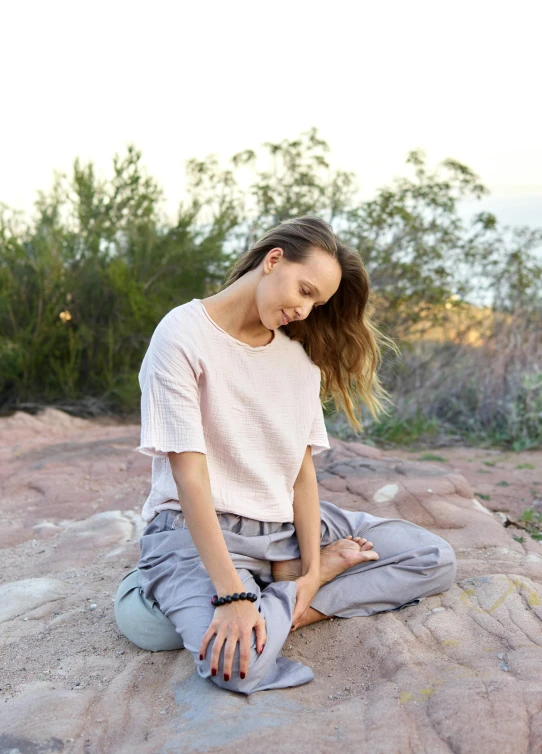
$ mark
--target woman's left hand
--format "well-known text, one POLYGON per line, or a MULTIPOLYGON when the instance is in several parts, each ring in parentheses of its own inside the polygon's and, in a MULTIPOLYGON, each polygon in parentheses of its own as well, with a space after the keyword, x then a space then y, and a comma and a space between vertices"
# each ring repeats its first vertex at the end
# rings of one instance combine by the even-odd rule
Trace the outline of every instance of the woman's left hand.
POLYGON ((298 629, 298 624, 303 622, 303 618, 321 584, 320 575, 313 575, 307 574, 296 579, 297 591, 297 596, 292 618, 292 630, 298 629))

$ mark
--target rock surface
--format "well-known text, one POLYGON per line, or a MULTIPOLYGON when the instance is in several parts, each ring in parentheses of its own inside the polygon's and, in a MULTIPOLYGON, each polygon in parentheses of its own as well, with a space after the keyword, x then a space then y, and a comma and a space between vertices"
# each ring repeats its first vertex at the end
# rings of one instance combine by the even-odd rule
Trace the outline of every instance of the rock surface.
MULTIPOLYGON (((315 456, 321 497, 347 509, 360 509, 385 517, 403 517, 439 533, 456 548, 459 575, 452 589, 401 611, 362 618, 326 620, 291 633, 282 654, 312 666, 316 679, 305 686, 244 696, 220 689, 196 676, 193 658, 184 651, 149 653, 134 646, 117 631, 112 602, 120 579, 137 561, 142 527, 140 512, 149 490, 151 459, 133 451, 139 441, 139 427, 77 419, 50 408, 35 417, 21 412, 0 420, 0 511, 2 531, 0 609, 2 659, 0 721, 0 752, 110 754, 152 754, 176 752, 303 752, 342 752, 346 747, 373 754, 475 754, 539 754, 542 750, 542 544, 505 527, 472 490, 467 465, 456 462, 446 450, 447 462, 411 460, 412 454, 385 452, 330 437, 331 451, 315 456)), ((502 501, 488 507, 517 513, 521 509, 513 494, 516 458, 511 456, 506 506, 502 501)), ((529 489, 542 490, 542 453, 531 452, 528 463, 529 489)), ((499 478, 508 472, 497 463, 486 467, 499 478)))

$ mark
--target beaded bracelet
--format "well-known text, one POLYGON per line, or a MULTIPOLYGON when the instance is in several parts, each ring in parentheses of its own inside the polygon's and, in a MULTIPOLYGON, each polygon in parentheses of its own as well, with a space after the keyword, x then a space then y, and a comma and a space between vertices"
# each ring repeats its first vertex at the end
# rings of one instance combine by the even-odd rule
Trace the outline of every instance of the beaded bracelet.
POLYGON ((211 598, 210 603, 215 607, 230 603, 233 601, 243 600, 247 600, 253 602, 257 601, 257 595, 253 593, 249 592, 243 592, 239 593, 235 593, 231 595, 227 595, 219 598, 216 594, 211 598))

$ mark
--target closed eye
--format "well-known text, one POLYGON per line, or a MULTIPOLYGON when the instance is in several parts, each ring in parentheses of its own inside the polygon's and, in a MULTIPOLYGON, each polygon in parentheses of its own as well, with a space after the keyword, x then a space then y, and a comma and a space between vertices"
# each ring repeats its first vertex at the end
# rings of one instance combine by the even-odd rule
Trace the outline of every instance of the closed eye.
MULTIPOLYGON (((307 291, 303 288, 300 289, 300 290, 302 294, 306 296, 306 295, 310 295, 310 291, 307 291)), ((316 308, 317 304, 313 305, 312 309, 316 308)))

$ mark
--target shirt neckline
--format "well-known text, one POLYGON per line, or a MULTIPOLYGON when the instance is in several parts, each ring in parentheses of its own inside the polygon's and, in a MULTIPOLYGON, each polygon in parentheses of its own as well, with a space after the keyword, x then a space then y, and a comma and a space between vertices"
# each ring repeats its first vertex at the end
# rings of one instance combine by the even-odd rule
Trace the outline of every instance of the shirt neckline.
POLYGON ((273 339, 267 344, 260 346, 252 346, 244 342, 239 340, 231 335, 218 325, 212 318, 204 305, 202 300, 194 297, 193 302, 197 302, 197 304, 211 324, 218 330, 228 339, 236 345, 240 346, 248 352, 256 352, 267 351, 275 344, 278 339, 278 330, 273 330, 273 339))

